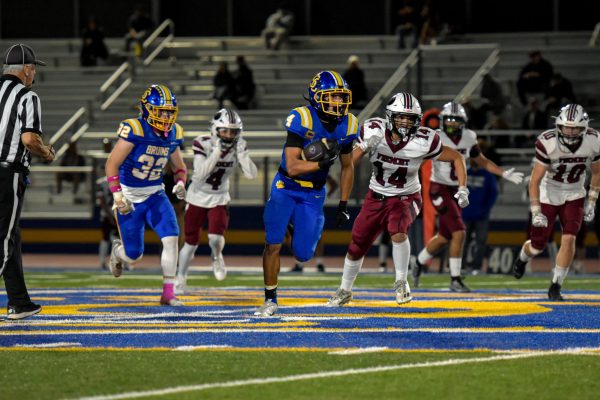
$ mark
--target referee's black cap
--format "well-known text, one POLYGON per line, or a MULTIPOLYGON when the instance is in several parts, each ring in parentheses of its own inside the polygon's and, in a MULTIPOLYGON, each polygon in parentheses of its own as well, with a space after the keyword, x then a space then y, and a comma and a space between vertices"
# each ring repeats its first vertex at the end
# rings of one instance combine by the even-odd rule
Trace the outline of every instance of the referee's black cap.
POLYGON ((37 60, 34 52, 32 48, 24 44, 15 44, 8 49, 5 54, 4 59, 4 65, 13 65, 34 64, 42 66, 46 66, 45 62, 37 60))

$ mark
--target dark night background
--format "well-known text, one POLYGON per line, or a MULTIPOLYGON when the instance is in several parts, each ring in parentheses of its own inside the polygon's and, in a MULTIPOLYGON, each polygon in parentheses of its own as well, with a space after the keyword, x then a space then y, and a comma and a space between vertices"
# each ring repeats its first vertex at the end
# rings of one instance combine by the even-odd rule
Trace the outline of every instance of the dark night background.
MULTIPOLYGON (((107 37, 118 37, 124 34, 128 19, 137 3, 144 5, 157 24, 166 18, 174 19, 177 36, 258 36, 269 14, 275 10, 282 0, 227 0, 209 1, 143 0, 128 1, 118 0, 34 0, 12 1, 0 0, 0 34, 2 38, 62 38, 77 37, 89 16, 95 16, 107 37)), ((451 25, 456 32, 514 32, 568 30, 592 30, 598 19, 595 0, 507 0, 499 1, 477 0, 434 1, 438 8, 442 19, 451 25)), ((402 0, 346 0, 340 1, 297 0, 286 2, 294 12, 296 19, 293 35, 375 35, 392 34, 397 22, 397 12, 402 0)))

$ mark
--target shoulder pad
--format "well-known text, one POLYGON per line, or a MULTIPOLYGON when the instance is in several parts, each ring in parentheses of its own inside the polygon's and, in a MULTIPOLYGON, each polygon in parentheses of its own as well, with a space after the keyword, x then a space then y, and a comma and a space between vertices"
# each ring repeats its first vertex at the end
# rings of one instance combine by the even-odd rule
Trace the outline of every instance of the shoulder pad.
POLYGON ((185 135, 183 127, 177 123, 175 123, 175 132, 176 140, 183 140, 185 135))
POLYGON ((130 140, 137 136, 138 137, 144 137, 144 131, 142 126, 139 120, 135 118, 133 118, 122 121, 119 127, 117 132, 119 137, 126 140, 130 140))
POLYGON ((305 138, 307 132, 312 132, 313 124, 312 115, 308 107, 304 106, 303 107, 299 107, 292 110, 286 119, 285 126, 287 130, 296 133, 301 136, 305 138))
POLYGON ((357 135, 359 126, 358 121, 359 123, 358 118, 351 113, 348 113, 347 118, 347 127, 346 136, 357 135))
POLYGON ((205 156, 209 152, 212 147, 211 137, 209 136, 197 136, 194 140, 192 145, 192 149, 195 155, 196 154, 200 154, 205 156))
POLYGON ((598 131, 592 128, 588 128, 587 132, 585 133, 588 135, 595 136, 593 137, 598 137, 600 136, 598 131))
POLYGON ((372 118, 367 120, 362 124, 360 133, 361 139, 366 140, 375 135, 379 135, 384 136, 386 129, 386 121, 381 118, 372 118))

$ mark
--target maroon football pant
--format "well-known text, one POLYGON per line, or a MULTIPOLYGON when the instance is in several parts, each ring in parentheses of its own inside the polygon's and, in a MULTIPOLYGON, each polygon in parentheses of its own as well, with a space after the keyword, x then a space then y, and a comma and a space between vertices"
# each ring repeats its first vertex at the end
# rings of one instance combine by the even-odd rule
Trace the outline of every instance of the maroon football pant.
POLYGON ((229 214, 227 206, 222 205, 211 208, 203 208, 189 204, 184 217, 184 222, 185 242, 191 245, 197 245, 199 242, 201 230, 207 219, 208 221, 208 234, 214 234, 223 235, 228 226, 229 218, 229 214))

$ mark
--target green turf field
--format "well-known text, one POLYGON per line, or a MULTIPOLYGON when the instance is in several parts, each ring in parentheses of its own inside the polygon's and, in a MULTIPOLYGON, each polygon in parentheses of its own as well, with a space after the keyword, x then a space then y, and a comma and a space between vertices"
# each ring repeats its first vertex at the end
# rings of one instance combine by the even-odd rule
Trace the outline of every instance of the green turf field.
MULTIPOLYGON (((343 346, 334 351, 326 348, 242 348, 210 347, 181 351, 163 346, 159 349, 61 348, 11 348, 5 344, 9 335, 0 336, 0 362, 4 366, 0 373, 0 399, 71 399, 91 397, 99 399, 154 398, 177 399, 445 399, 596 399, 600 390, 600 348, 523 351, 509 350, 485 350, 385 349, 343 354, 343 346)), ((75 272, 37 272, 28 274, 28 283, 35 296, 42 297, 53 292, 39 289, 66 288, 122 288, 159 289, 160 276, 134 272, 117 279, 101 273, 75 272)), ((535 296, 545 292, 550 277, 545 275, 517 281, 510 277, 498 276, 469 277, 466 282, 475 290, 507 289, 535 296)), ((569 277, 564 287, 564 294, 568 301, 570 291, 580 291, 577 307, 598 307, 600 298, 600 279, 593 276, 569 277)), ((256 274, 230 274, 225 282, 217 282, 208 275, 196 275, 188 283, 198 288, 197 293, 217 287, 261 288, 263 276, 256 274)), ((337 274, 315 275, 282 275, 280 286, 283 295, 286 288, 315 288, 325 293, 336 290, 340 278, 337 274)), ((412 292, 417 304, 422 289, 422 298, 446 293, 448 277, 430 274, 423 277, 421 288, 412 292)), ((366 274, 358 277, 356 289, 380 289, 385 293, 393 285, 393 275, 366 274)), ((40 323, 43 317, 38 316, 17 323, 22 332, 35 328, 34 322, 40 323)), ((0 322, 0 331, 6 331, 8 322, 0 322)), ((397 334, 412 340, 410 332, 397 334)), ((54 340, 70 342, 58 334, 54 340)), ((594 327, 591 334, 600 335, 594 327)), ((291 336, 293 331, 280 333, 291 336)), ((332 348, 336 347, 334 335, 332 348)))

